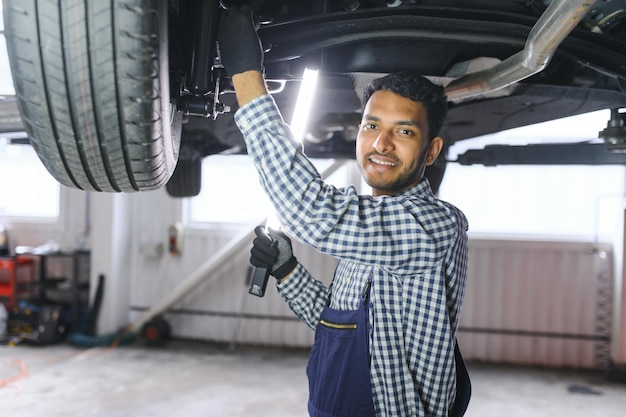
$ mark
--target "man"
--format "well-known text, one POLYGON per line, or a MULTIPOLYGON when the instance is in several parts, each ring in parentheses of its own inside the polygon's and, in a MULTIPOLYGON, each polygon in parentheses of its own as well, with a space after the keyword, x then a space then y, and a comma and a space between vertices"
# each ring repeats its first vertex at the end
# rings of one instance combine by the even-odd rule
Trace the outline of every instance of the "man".
POLYGON ((292 254, 290 240, 280 232, 271 233, 279 247, 273 247, 269 238, 258 230, 250 261, 257 266, 269 266, 277 280, 277 288, 290 307, 303 321, 317 331, 307 369, 310 392, 308 408, 311 416, 388 416, 448 416, 456 396, 455 357, 456 331, 465 288, 467 264, 467 220, 457 208, 436 198, 423 174, 426 165, 432 164, 442 149, 442 139, 437 135, 446 113, 446 100, 442 88, 422 77, 407 73, 393 74, 373 82, 365 91, 363 114, 357 139, 356 158, 363 177, 372 188, 372 196, 359 196, 354 187, 338 189, 324 183, 283 122, 273 100, 267 93, 262 73, 262 53, 249 9, 232 8, 221 17, 218 39, 224 66, 231 76, 240 107, 235 116, 259 175, 261 183, 275 207, 283 229, 296 238, 324 253, 340 259, 330 289, 312 277, 292 254))

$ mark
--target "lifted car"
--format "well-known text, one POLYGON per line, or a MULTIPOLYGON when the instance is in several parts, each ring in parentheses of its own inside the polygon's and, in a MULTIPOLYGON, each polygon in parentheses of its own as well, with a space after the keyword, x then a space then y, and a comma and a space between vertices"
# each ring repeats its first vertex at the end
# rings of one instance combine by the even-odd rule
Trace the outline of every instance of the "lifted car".
MULTIPOLYGON (((625 116, 619 109, 626 107, 626 2, 622 0, 317 0, 302 1, 132 0, 4 0, 5 31, 19 114, 30 142, 49 172, 62 184, 86 190, 124 192, 155 189, 165 185, 171 196, 195 196, 200 190, 200 166, 204 156, 222 152, 245 153, 245 144, 233 120, 236 103, 228 75, 221 66, 215 39, 221 8, 250 3, 260 26, 258 32, 266 51, 264 64, 268 84, 285 118, 289 121, 305 67, 319 69, 320 80, 304 143, 305 153, 315 157, 353 158, 362 89, 371 79, 392 71, 415 70, 445 85, 450 103, 449 115, 441 133, 445 141, 444 153, 426 173, 436 190, 445 170, 447 150, 454 142, 508 129, 602 109, 612 109, 608 125, 597 127, 606 143, 588 144, 581 150, 564 145, 555 151, 557 162, 566 163, 575 155, 576 160, 615 161, 613 151, 626 149, 625 116)), ((493 148, 458 159, 463 163, 499 163, 499 158, 532 164, 524 148, 493 148)), ((1 131, 15 130, 16 121, 3 116, 1 131)), ((9 99, 0 114, 15 115, 9 99)))

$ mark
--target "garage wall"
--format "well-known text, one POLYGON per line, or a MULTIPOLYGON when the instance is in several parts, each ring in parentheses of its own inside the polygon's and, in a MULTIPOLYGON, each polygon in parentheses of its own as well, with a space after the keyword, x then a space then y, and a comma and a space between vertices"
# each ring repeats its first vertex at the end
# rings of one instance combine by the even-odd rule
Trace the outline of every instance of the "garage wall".
MULTIPOLYGON (((531 241, 513 241, 472 239, 470 244, 469 283, 461 324, 460 337, 464 354, 469 359, 487 361, 589 368, 604 367, 609 359, 613 301, 613 257, 611 245, 587 242, 531 241)), ((245 242, 244 248, 169 310, 166 316, 176 336, 230 343, 245 343, 308 347, 313 341, 313 332, 295 318, 270 284, 264 299, 248 295, 248 278, 251 271, 248 263, 250 242, 245 242)), ((131 321, 141 316, 143 309, 156 305, 180 285, 217 251, 241 233, 240 228, 189 229, 185 231, 182 254, 177 256, 154 249, 160 242, 165 243, 168 224, 176 221, 175 206, 168 216, 166 206, 157 202, 164 197, 154 193, 137 196, 133 213, 143 213, 160 204, 161 210, 152 216, 139 216, 135 227, 129 308, 131 321), (159 225, 154 216, 160 217, 159 225)), ((294 249, 300 261, 317 277, 328 283, 337 261, 296 243, 294 249)))
MULTIPOLYGON (((166 317, 171 324, 175 335, 181 337, 232 343, 247 343, 288 346, 309 346, 312 341, 313 332, 305 325, 298 321, 278 295, 270 280, 265 297, 261 298, 248 294, 250 272, 249 255, 251 241, 243 243, 243 249, 232 258, 220 263, 216 273, 210 275, 167 311, 166 317)), ((131 248, 133 255, 130 294, 129 317, 131 322, 141 318, 145 310, 158 305, 202 267, 218 251, 241 234, 242 227, 251 230, 256 225, 207 228, 187 228, 183 234, 183 245, 180 255, 170 254, 165 246, 168 226, 179 220, 174 213, 177 208, 172 207, 171 213, 163 209, 151 216, 141 216, 137 219, 134 236, 135 243, 131 248)), ((332 277, 336 261, 311 250, 306 250, 295 241, 294 250, 300 261, 317 277, 326 282, 332 277)), ((134 199, 134 213, 144 213, 156 204, 159 198, 168 198, 156 192, 142 195, 134 199)))
POLYGON ((613 256, 610 244, 583 242, 475 240, 470 241, 469 271, 465 305, 461 316, 459 340, 465 357, 470 360, 578 368, 609 368, 613 311, 613 256))
MULTIPOLYGON (((248 261, 251 242, 247 242, 244 249, 228 261, 180 301, 173 306, 166 315, 174 330, 174 334, 181 337, 232 343, 245 343, 286 346, 310 346, 314 332, 296 319, 273 287, 273 277, 269 282, 265 297, 261 298, 248 294, 251 269, 248 261)), ((219 249, 235 238, 236 234, 224 231, 207 236, 195 231, 186 235, 184 257, 193 258, 194 262, 181 267, 180 259, 165 259, 160 270, 153 279, 135 283, 132 290, 131 303, 132 317, 136 318, 144 307, 156 304, 182 283, 219 249)), ((315 275, 328 282, 334 269, 335 261, 294 243, 294 249, 300 261, 315 275)))
MULTIPOLYGON (((612 255, 610 247, 601 245, 602 250, 593 252, 598 245, 577 242, 483 241, 474 238, 470 255, 470 282, 460 330, 464 354, 473 359, 501 361, 514 361, 585 367, 598 366, 598 343, 594 338, 599 324, 590 320, 598 317, 599 279, 612 255), (504 334, 511 331, 564 333, 569 337, 504 334), (556 341, 555 348, 548 348, 548 341, 556 341), (588 326, 584 328, 571 328, 576 324, 588 326), (583 335, 578 341, 570 335, 583 335)), ((218 250, 240 233, 240 227, 187 228, 184 233, 182 253, 178 256, 167 253, 167 229, 174 222, 183 222, 183 201, 169 198, 163 189, 152 192, 116 195, 98 193, 89 205, 84 193, 71 191, 65 198, 73 202, 58 225, 48 230, 40 225, 10 226, 15 244, 38 245, 50 239, 69 245, 85 241, 85 231, 91 229, 91 247, 94 254, 92 265, 92 284, 101 273, 107 276, 107 288, 99 326, 99 333, 113 332, 144 314, 141 310, 159 303, 218 250), (84 214, 90 204, 92 223, 91 227, 84 214)), ((253 343, 292 346, 310 346, 314 332, 296 320, 271 286, 263 299, 248 295, 248 249, 227 261, 203 283, 170 308, 167 314, 176 336, 232 343, 253 343)), ((329 282, 336 261, 296 245, 297 256, 313 274, 329 282)), ((619 312, 620 306, 603 305, 619 312)))

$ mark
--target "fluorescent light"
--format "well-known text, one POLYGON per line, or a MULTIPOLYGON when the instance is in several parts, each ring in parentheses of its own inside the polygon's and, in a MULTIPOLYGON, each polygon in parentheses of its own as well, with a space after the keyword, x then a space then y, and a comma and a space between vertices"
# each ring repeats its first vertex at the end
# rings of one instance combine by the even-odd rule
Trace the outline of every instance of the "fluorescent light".
POLYGON ((290 126, 296 140, 302 142, 306 129, 308 120, 314 97, 317 84, 318 72, 319 71, 305 68, 293 115, 290 126))

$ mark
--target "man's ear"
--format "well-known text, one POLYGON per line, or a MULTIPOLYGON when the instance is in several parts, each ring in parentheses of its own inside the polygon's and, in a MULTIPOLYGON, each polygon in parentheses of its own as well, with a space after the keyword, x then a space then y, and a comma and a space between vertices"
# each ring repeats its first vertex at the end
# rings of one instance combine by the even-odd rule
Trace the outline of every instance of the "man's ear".
POLYGON ((435 137, 429 142, 425 162, 427 166, 432 165, 437 158, 441 151, 443 146, 443 139, 440 137, 435 137))

